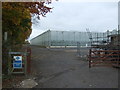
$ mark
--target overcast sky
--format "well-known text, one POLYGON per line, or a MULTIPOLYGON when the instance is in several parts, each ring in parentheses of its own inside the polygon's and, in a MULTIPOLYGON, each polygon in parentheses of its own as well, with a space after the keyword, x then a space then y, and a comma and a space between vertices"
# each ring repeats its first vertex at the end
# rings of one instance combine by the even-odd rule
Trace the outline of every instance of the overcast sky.
POLYGON ((29 39, 30 39, 37 36, 38 35, 50 29, 50 30, 72 31, 86 31, 86 28, 89 28, 91 32, 92 31, 96 31, 103 32, 107 30, 112 30, 117 28, 118 22, 118 4, 117 0, 114 2, 80 2, 77 0, 66 0, 62 1, 54 2, 49 6, 51 7, 55 7, 52 9, 52 13, 49 13, 45 16, 47 17, 41 17, 37 24, 33 24, 32 27, 32 33, 29 39), (64 2, 65 1, 67 2, 64 2))

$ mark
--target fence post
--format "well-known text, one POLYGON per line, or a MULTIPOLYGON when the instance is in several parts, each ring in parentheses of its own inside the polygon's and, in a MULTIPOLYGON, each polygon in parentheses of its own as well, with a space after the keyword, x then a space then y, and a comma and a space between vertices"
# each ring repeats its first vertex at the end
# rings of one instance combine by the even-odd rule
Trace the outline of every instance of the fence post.
POLYGON ((91 48, 89 51, 89 68, 91 68, 91 48))
POLYGON ((78 56, 82 56, 80 54, 80 44, 81 43, 77 42, 77 50, 78 56))
POLYGON ((31 71, 31 48, 29 47, 27 47, 27 73, 30 73, 31 71))

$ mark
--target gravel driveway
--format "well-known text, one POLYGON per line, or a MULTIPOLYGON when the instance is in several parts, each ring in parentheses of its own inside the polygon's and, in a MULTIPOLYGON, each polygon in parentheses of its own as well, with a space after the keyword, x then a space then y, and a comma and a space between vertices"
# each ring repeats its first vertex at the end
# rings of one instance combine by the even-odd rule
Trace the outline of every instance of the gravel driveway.
POLYGON ((93 67, 89 69, 88 65, 88 61, 77 56, 76 50, 74 49, 53 49, 41 48, 37 46, 31 46, 32 50, 32 64, 31 62, 32 69, 32 73, 36 73, 34 75, 35 79, 38 84, 35 88, 118 88, 118 70, 117 68, 109 67, 93 67))

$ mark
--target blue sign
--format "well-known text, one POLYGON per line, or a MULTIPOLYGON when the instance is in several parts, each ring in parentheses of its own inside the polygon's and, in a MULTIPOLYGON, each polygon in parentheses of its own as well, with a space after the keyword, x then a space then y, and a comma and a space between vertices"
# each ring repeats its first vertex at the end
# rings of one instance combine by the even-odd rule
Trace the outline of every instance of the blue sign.
POLYGON ((13 64, 13 68, 22 68, 22 56, 16 56, 12 57, 14 58, 13 64))
POLYGON ((22 64, 20 63, 13 63, 13 68, 18 69, 18 68, 22 68, 22 64))
POLYGON ((21 58, 18 56, 17 55, 16 60, 19 60, 21 58))

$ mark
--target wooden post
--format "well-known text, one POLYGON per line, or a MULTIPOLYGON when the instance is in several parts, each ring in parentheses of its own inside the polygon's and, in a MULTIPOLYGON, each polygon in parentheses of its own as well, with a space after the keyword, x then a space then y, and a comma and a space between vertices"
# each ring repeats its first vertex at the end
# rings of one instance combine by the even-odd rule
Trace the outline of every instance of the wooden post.
POLYGON ((27 47, 27 73, 30 73, 31 71, 31 48, 29 47, 27 47))
POLYGON ((91 68, 91 48, 89 51, 89 68, 91 68))

